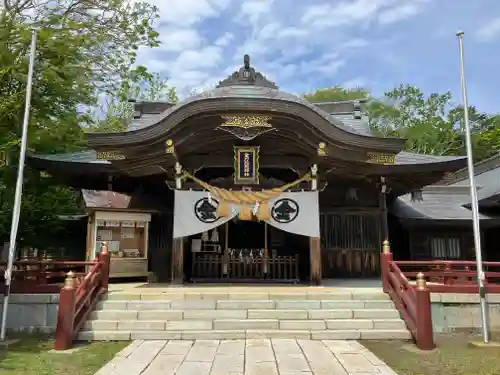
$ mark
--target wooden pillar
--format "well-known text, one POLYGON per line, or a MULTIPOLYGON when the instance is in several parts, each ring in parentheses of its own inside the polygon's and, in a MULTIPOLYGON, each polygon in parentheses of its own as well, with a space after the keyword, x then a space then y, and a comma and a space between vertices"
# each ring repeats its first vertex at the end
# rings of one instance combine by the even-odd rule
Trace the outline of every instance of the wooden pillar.
POLYGON ((383 290, 385 293, 389 293, 390 289, 390 283, 389 279, 390 269, 390 264, 393 260, 392 253, 391 253, 389 241, 385 240, 383 242, 382 254, 381 252, 380 260, 381 274, 383 290))
POLYGON ((388 217, 387 202, 386 196, 387 192, 387 187, 385 182, 385 178, 381 178, 381 187, 379 195, 379 206, 380 210, 381 228, 381 242, 389 241, 388 217))
POLYGON ((75 334, 75 315, 76 293, 76 279, 74 274, 71 270, 67 275, 64 287, 60 290, 59 304, 55 337, 55 341, 54 350, 66 350, 71 348, 75 334))
POLYGON ((322 275, 321 258, 321 254, 320 237, 310 237, 310 257, 311 273, 310 278, 311 282, 315 285, 321 285, 322 275))
POLYGON ((433 336, 432 316, 431 309, 431 300, 430 291, 428 287, 423 273, 418 273, 417 276, 415 292, 416 302, 416 335, 415 339, 417 347, 421 350, 432 350, 436 348, 433 336))
POLYGON ((96 234, 94 232, 94 225, 95 215, 92 213, 88 214, 87 227, 86 258, 87 261, 93 260, 94 256, 93 255, 94 244, 95 240, 94 239, 96 234))
POLYGON ((184 238, 174 238, 172 246, 172 260, 171 279, 171 283, 178 285, 182 285, 184 278, 184 238))
POLYGON ((268 225, 265 221, 264 224, 264 240, 263 259, 263 267, 262 271, 264 275, 265 278, 267 278, 268 270, 268 255, 269 257, 268 250, 268 225))
POLYGON ((224 247, 223 260, 223 267, 222 274, 223 272, 223 277, 227 277, 228 275, 229 255, 229 250, 228 246, 229 242, 229 222, 226 222, 225 227, 224 235, 225 235, 224 247))

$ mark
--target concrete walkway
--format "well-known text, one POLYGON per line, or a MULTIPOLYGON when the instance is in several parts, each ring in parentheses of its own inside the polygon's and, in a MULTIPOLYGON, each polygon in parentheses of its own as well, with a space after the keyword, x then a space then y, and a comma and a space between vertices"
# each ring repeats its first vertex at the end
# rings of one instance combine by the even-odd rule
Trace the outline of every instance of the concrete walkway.
POLYGON ((111 361, 95 374, 98 375, 292 375, 398 375, 382 361, 356 341, 332 340, 315 341, 311 340, 277 339, 249 339, 245 340, 208 340, 134 341, 111 361))

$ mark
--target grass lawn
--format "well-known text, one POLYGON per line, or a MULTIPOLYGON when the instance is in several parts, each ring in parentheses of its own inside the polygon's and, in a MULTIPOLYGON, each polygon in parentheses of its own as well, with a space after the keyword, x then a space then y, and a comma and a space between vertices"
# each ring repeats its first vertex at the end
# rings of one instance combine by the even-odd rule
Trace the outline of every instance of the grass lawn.
POLYGON ((48 352, 53 348, 53 340, 45 336, 37 335, 22 335, 19 342, 7 348, 0 348, 0 375, 94 375, 101 367, 115 356, 115 354, 129 344, 125 342, 97 342, 83 345, 76 351, 72 353, 52 353, 48 352))
MULTIPOLYGON (((480 348, 473 348, 468 345, 469 341, 476 340, 481 341, 481 336, 474 335, 469 333, 455 333, 453 334, 434 334, 438 350, 428 353, 424 352, 412 351, 413 346, 407 342, 397 341, 363 341, 362 344, 393 368, 399 375, 500 375, 500 347, 480 348)), ((500 334, 496 333, 492 337, 497 343, 500 339, 500 334)))

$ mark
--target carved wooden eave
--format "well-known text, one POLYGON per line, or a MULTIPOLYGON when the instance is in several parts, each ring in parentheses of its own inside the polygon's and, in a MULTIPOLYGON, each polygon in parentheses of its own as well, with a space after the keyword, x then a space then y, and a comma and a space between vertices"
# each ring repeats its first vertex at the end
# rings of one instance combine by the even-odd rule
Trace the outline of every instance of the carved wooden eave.
POLYGON ((251 98, 236 90, 221 92, 225 90, 234 88, 215 88, 212 99, 200 98, 173 107, 163 113, 161 118, 148 126, 134 131, 118 133, 87 133, 88 143, 93 149, 131 147, 150 144, 169 138, 174 129, 186 120, 197 116, 201 118, 208 113, 228 113, 228 108, 232 112, 271 114, 275 117, 292 117, 313 127, 325 140, 333 143, 340 142, 348 146, 396 153, 402 150, 405 140, 397 138, 381 138, 353 133, 343 124, 335 120, 325 112, 302 99, 289 94, 279 92, 271 94, 272 89, 263 95, 251 98))
POLYGON ((103 150, 146 146, 163 141, 169 138, 174 140, 174 143, 181 141, 174 136, 180 129, 189 126, 196 132, 199 126, 207 115, 221 115, 235 113, 260 114, 269 115, 275 118, 283 118, 301 123, 303 127, 309 127, 325 142, 333 144, 337 143, 347 147, 377 151, 385 151, 389 153, 396 153, 402 150, 405 140, 397 138, 384 138, 355 133, 353 129, 331 116, 326 112, 301 97, 280 91, 277 86, 263 75, 255 71, 249 64, 249 59, 246 55, 243 67, 223 81, 214 89, 189 98, 182 102, 166 110, 161 114, 153 118, 140 129, 121 133, 93 133, 87 134, 89 145, 96 150, 103 150))

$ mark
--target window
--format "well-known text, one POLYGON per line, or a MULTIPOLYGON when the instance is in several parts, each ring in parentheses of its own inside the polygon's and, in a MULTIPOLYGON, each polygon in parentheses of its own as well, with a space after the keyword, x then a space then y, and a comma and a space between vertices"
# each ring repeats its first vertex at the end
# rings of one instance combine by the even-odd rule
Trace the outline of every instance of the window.
POLYGON ((435 259, 441 259, 445 260, 450 259, 460 259, 461 253, 460 238, 456 237, 433 237, 430 242, 431 250, 431 257, 435 259))

